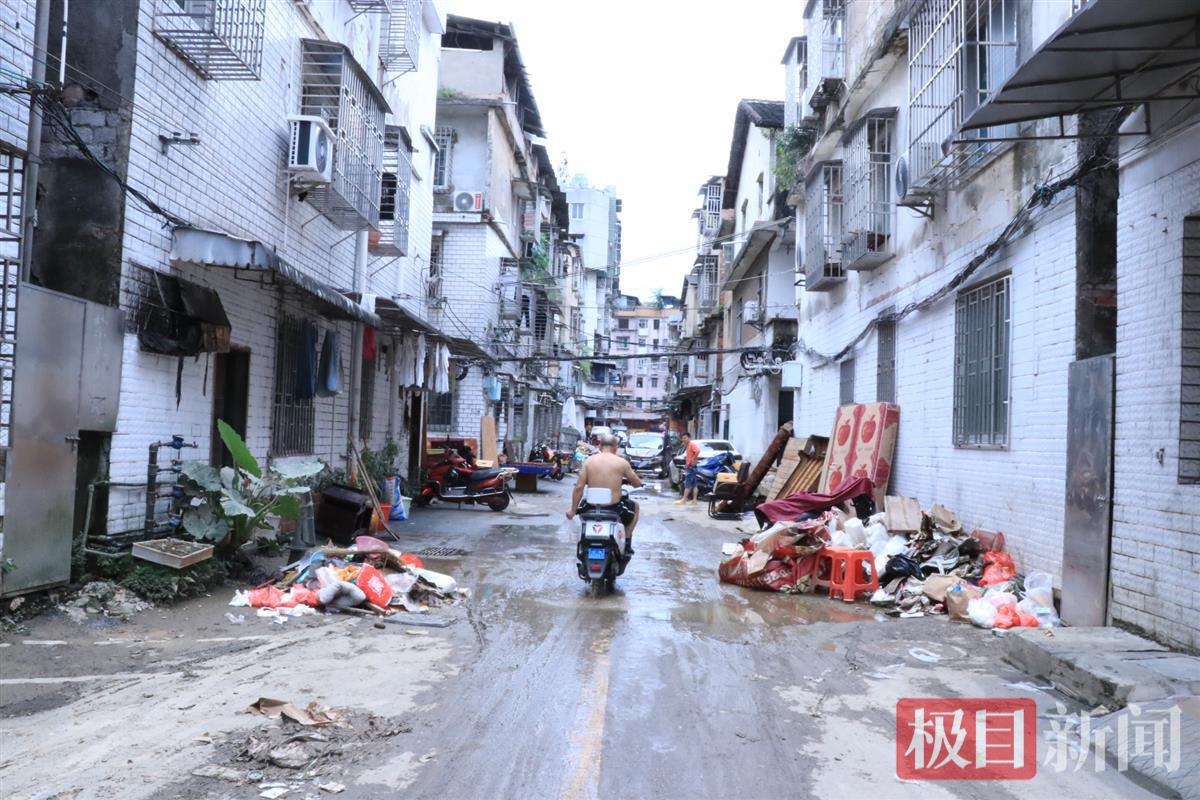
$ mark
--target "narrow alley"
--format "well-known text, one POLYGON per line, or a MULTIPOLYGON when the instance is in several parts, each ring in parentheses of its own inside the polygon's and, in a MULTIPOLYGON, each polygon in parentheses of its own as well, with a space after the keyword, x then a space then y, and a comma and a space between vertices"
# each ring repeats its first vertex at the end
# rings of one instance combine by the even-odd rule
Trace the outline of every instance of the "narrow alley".
MULTIPOLYGON (((345 799, 403 796, 612 798, 823 797, 874 793, 886 797, 1153 797, 1116 772, 1039 770, 1036 780, 1001 792, 991 783, 902 782, 895 777, 895 702, 902 697, 1032 697, 1043 716, 1068 700, 1001 661, 1001 640, 988 632, 940 618, 889 619, 866 604, 847 604, 820 596, 762 593, 717 582, 721 543, 733 537, 732 524, 709 521, 701 505, 677 507, 668 496, 645 496, 634 559, 612 595, 596 596, 573 574, 574 539, 561 525, 570 486, 550 483, 546 492, 520 498, 503 516, 480 509, 434 508, 404 530, 407 549, 455 554, 426 560, 432 568, 454 573, 471 594, 463 604, 436 609, 430 615, 451 620, 448 628, 385 626, 339 616, 302 617, 281 625, 249 615, 242 626, 225 620, 229 591, 163 611, 147 611, 128 624, 78 626, 59 616, 40 617, 23 637, 4 637, 1 726, 6 744, 0 765, 6 798, 256 798, 261 793, 254 766, 236 758, 257 730, 277 725, 245 711, 260 696, 345 709, 374 733, 345 745, 309 744, 315 754, 328 745, 339 751, 288 775, 289 797, 325 797, 318 784, 343 784, 345 799), (198 778, 211 764, 235 770, 198 778), (129 725, 130 709, 141 708, 136 726, 129 725)), ((1040 741, 1039 763, 1054 742, 1040 741)))

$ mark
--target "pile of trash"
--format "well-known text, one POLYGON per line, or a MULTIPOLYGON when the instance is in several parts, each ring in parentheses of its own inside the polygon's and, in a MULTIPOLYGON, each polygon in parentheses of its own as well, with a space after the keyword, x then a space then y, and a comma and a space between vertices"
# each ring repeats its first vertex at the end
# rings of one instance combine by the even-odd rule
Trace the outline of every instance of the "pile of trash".
POLYGON ((111 581, 93 581, 84 585, 75 597, 58 605, 58 610, 64 613, 73 621, 80 625, 96 615, 125 620, 154 606, 142 599, 132 592, 111 581))
MULTIPOLYGON (((317 613, 319 609, 334 612, 380 616, 387 622, 399 612, 426 613, 433 607, 456 602, 469 591, 458 587, 454 577, 426 569, 419 557, 392 549, 383 541, 371 536, 359 536, 350 548, 324 546, 311 550, 300 560, 281 569, 275 580, 255 588, 236 592, 229 606, 256 608, 258 616, 271 618, 282 624, 290 617, 317 613)), ((235 623, 244 622, 244 616, 227 613, 226 618, 235 623)))
POLYGON ((276 798, 288 795, 313 797, 317 794, 341 794, 352 781, 347 772, 356 764, 368 762, 372 756, 368 749, 372 742, 412 731, 411 726, 396 720, 352 710, 322 707, 313 702, 304 707, 281 700, 260 697, 245 711, 271 720, 265 725, 250 731, 218 736, 203 734, 192 742, 197 745, 213 745, 214 762, 194 769, 191 776, 234 784, 255 786, 261 797, 276 798))
POLYGON ((1041 571, 1019 576, 1011 555, 1004 551, 1004 534, 982 531, 965 532, 956 515, 939 504, 924 512, 910 498, 887 498, 908 505, 906 514, 898 514, 890 505, 887 511, 860 520, 852 503, 807 514, 799 522, 779 522, 725 548, 719 572, 722 581, 755 588, 797 593, 812 592, 821 564, 820 552, 825 546, 869 550, 872 558, 868 566, 877 577, 879 587, 869 601, 893 616, 909 618, 941 613, 956 621, 968 621, 982 628, 1053 627, 1060 623, 1053 603, 1051 575, 1041 571))

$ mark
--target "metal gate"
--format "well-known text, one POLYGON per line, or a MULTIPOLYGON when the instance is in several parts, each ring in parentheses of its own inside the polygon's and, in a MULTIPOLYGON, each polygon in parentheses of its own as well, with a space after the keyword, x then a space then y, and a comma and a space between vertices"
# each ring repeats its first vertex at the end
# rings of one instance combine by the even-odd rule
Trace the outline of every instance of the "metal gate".
POLYGON ((26 284, 21 286, 21 312, 19 316, 11 431, 12 451, 9 459, 4 528, 3 554, 15 567, 0 578, 0 594, 6 595, 66 582, 70 577, 80 393, 86 301, 26 284))
POLYGON ((1075 626, 1103 626, 1107 620, 1112 514, 1112 475, 1114 412, 1114 356, 1106 355, 1072 362, 1069 366, 1065 504, 1063 544, 1062 619, 1075 626))

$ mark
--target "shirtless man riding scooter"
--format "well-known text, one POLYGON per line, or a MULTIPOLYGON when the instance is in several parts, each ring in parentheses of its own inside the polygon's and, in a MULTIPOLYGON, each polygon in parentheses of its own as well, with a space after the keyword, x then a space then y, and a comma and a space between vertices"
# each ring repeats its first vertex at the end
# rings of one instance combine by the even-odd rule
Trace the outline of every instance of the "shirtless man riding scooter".
POLYGON ((584 462, 572 494, 571 506, 566 513, 567 519, 572 519, 580 508, 586 488, 609 488, 612 498, 622 498, 614 504, 617 508, 626 533, 626 555, 633 555, 632 535, 639 517, 639 508, 636 502, 627 497, 623 497, 621 490, 624 481, 636 488, 642 486, 641 480, 628 462, 617 454, 619 443, 618 438, 610 434, 600 436, 600 452, 587 458, 584 462))

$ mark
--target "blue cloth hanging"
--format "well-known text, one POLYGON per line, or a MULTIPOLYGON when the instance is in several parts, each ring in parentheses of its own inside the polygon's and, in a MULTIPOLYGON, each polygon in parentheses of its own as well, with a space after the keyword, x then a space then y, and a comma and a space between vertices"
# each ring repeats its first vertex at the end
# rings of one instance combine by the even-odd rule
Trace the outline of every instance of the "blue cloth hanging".
POLYGON ((317 344, 319 332, 316 326, 307 319, 301 322, 300 337, 295 366, 296 378, 295 398, 300 399, 312 399, 316 394, 317 388, 317 344))
POLYGON ((339 335, 334 331, 329 331, 325 337, 322 349, 318 374, 317 394, 324 397, 335 396, 340 392, 341 364, 340 359, 339 335))

